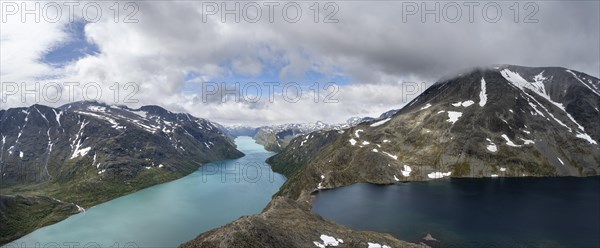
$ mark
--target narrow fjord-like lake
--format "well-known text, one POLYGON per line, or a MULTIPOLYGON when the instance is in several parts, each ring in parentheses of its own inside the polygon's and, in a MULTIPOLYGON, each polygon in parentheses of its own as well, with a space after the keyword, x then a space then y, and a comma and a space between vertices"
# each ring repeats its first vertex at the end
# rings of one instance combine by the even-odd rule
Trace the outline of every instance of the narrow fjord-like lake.
POLYGON ((254 142, 250 137, 239 137, 235 141, 240 151, 244 152, 246 156, 233 160, 227 160, 208 164, 191 174, 181 179, 151 187, 129 195, 118 198, 96 206, 56 224, 42 228, 7 245, 8 247, 175 247, 194 238, 201 233, 228 223, 242 216, 260 213, 280 187, 286 180, 284 176, 274 173, 264 161, 273 154, 254 142))
POLYGON ((428 233, 438 241, 426 243, 434 247, 600 247, 600 177, 588 178, 505 178, 483 179, 455 179, 424 182, 413 182, 387 186, 367 184, 357 184, 337 189, 317 192, 313 210, 325 218, 356 229, 377 231, 389 233, 400 239, 420 243, 428 233))

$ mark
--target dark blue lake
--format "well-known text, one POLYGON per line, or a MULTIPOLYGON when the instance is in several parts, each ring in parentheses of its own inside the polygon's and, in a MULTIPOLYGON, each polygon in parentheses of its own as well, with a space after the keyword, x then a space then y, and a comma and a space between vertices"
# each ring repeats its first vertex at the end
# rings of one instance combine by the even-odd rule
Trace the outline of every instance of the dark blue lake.
POLYGON ((483 179, 454 179, 423 182, 414 182, 392 185, 356 184, 338 189, 321 191, 316 194, 313 210, 325 218, 358 230, 369 230, 389 233, 400 239, 420 243, 429 232, 437 241, 425 242, 434 247, 600 247, 600 176, 590 178, 505 178, 483 179))

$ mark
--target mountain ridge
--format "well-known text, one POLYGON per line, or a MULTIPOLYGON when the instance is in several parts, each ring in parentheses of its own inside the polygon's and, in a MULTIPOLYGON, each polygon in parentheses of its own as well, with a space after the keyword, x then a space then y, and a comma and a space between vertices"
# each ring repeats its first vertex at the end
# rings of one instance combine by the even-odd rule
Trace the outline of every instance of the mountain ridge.
MULTIPOLYGON (((143 106, 135 110, 124 106, 113 106, 102 103, 85 101, 66 104, 57 109, 37 104, 21 108, 13 108, 0 111, 0 185, 3 195, 14 195, 26 198, 5 206, 18 207, 30 201, 34 206, 25 209, 51 214, 50 208, 56 204, 30 197, 47 196, 60 202, 71 204, 81 211, 89 207, 150 186, 179 178, 193 172, 203 164, 214 161, 242 157, 243 153, 237 150, 234 143, 217 124, 205 119, 197 118, 185 113, 174 113, 157 106, 143 106)), ((20 237, 40 225, 25 225, 37 221, 9 222, 11 213, 22 216, 22 212, 0 208, 1 228, 10 232, 2 235, 2 243, 20 237)), ((60 211, 54 220, 65 218, 72 212, 60 211)))
MULTIPOLYGON (((342 130, 319 130, 297 136, 280 152, 267 160, 275 172, 285 175, 288 179, 261 214, 239 219, 230 224, 209 231, 181 246, 186 247, 210 247, 227 245, 231 242, 248 240, 289 243, 300 248, 312 241, 318 246, 317 238, 320 233, 328 239, 342 237, 347 233, 341 228, 325 229, 326 222, 298 228, 296 223, 315 223, 314 217, 298 214, 303 211, 310 211, 314 191, 337 188, 360 182, 379 184, 391 184, 409 181, 431 180, 452 177, 545 176, 573 175, 578 176, 591 176, 600 174, 600 148, 597 144, 600 114, 600 98, 593 92, 600 84, 597 78, 575 72, 572 77, 565 77, 567 71, 556 72, 552 78, 558 81, 568 79, 568 86, 562 100, 556 106, 556 90, 566 90, 552 86, 548 97, 544 97, 545 89, 536 93, 529 88, 515 83, 522 83, 510 69, 517 70, 523 69, 505 65, 448 78, 439 81, 397 112, 382 119, 368 121, 342 130), (293 237, 278 235, 278 230, 288 230, 294 233, 293 237), (256 230, 276 233, 267 236, 256 230), (573 112, 584 108, 583 114, 573 112), (582 82, 589 79, 590 85, 582 82)), ((395 240, 386 240, 376 245, 394 244, 401 247, 414 245, 395 240)), ((357 235, 353 241, 361 244, 370 237, 357 235)), ((356 246, 337 241, 340 246, 356 246)), ((523 75, 527 79, 541 74, 523 75)))
POLYGON ((600 98, 595 89, 599 86, 598 79, 586 74, 569 70, 507 66, 472 70, 471 74, 462 74, 436 83, 388 119, 364 123, 339 132, 317 132, 295 138, 284 151, 268 159, 275 170, 289 177, 279 194, 296 199, 308 200, 312 191, 327 188, 335 188, 358 182, 367 182, 385 184, 416 180, 428 180, 446 177, 552 176, 591 176, 600 174, 600 149, 597 142, 600 138, 600 127, 597 121, 600 117, 600 98), (337 138, 329 139, 323 137, 329 135, 337 138), (535 92, 535 85, 539 86, 539 91, 535 92), (286 167, 295 168, 290 172, 286 167), (537 76, 539 81, 532 80, 537 76))

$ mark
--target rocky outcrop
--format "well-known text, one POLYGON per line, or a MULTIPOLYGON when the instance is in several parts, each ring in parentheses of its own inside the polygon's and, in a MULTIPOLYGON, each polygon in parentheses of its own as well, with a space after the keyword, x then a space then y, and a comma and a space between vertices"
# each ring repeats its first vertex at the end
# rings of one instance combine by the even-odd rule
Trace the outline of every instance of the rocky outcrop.
POLYGON ((330 247, 334 244, 338 247, 369 247, 369 243, 373 245, 378 244, 382 247, 428 247, 422 244, 416 244, 400 241, 388 234, 365 231, 356 231, 324 219, 308 210, 306 206, 284 197, 275 197, 260 215, 244 217, 222 227, 202 234, 195 239, 181 245, 182 248, 237 247, 277 248, 282 247, 297 248, 312 247, 330 247))

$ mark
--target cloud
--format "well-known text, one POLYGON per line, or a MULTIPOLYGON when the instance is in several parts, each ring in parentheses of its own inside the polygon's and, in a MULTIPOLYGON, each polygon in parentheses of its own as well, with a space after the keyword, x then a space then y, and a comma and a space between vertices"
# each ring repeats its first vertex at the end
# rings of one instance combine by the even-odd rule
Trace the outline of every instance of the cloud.
POLYGON ((202 101, 201 97, 189 95, 170 99, 166 106, 177 106, 177 110, 191 113, 198 116, 209 116, 213 119, 231 124, 262 125, 266 123, 275 124, 323 121, 330 123, 340 123, 353 116, 370 116, 375 117, 391 109, 399 109, 408 101, 425 89, 424 85, 418 84, 410 84, 410 86, 404 86, 397 84, 357 84, 329 88, 316 95, 313 91, 304 89, 300 96, 293 89, 287 92, 282 90, 275 90, 270 101, 268 95, 262 95, 260 102, 247 101, 255 97, 240 93, 236 101, 232 95, 212 101, 202 101))
MULTIPOLYGON (((334 16, 339 23, 323 23, 324 18, 332 12, 321 4, 318 23, 314 23, 314 12, 309 8, 312 3, 299 2, 303 11, 301 20, 295 23, 285 22, 281 12, 283 2, 276 9, 273 22, 269 21, 264 5, 261 20, 256 23, 232 21, 232 15, 223 23, 220 15, 210 15, 204 22, 201 2, 189 1, 174 2, 151 1, 137 3, 139 10, 135 16, 139 23, 124 23, 121 15, 118 23, 108 14, 98 22, 86 24, 84 31, 88 42, 95 44, 100 52, 79 58, 61 67, 54 67, 39 61, 43 55, 67 43, 70 36, 67 20, 56 23, 23 23, 13 18, 2 24, 1 76, 3 82, 40 81, 50 78, 56 81, 97 82, 104 90, 102 100, 109 102, 115 97, 108 88, 120 82, 121 98, 129 92, 123 86, 128 82, 134 82, 140 87, 136 97, 140 102, 132 105, 157 104, 178 111, 189 111, 199 116, 227 123, 240 123, 250 120, 257 124, 322 120, 332 122, 342 121, 351 116, 373 115, 401 106, 408 100, 393 94, 402 90, 400 82, 425 82, 429 85, 442 76, 474 66, 506 63, 533 66, 564 66, 596 76, 600 76, 600 22, 599 3, 594 1, 565 2, 561 1, 537 2, 536 23, 522 22, 532 9, 521 3, 517 24, 510 8, 513 2, 500 2, 503 17, 496 23, 486 22, 482 13, 483 1, 475 9, 474 22, 470 22, 463 4, 461 20, 456 23, 445 21, 442 14, 440 23, 434 22, 431 14, 424 23, 419 14, 407 16, 405 23, 402 18, 403 2, 379 2, 357 1, 336 2, 338 10, 334 16), (230 83, 256 81, 302 82, 303 87, 310 87, 311 82, 335 82, 339 85, 340 104, 327 104, 304 101, 300 104, 276 103, 221 102, 221 97, 204 105, 198 92, 200 83, 209 81, 230 83)), ((31 103, 10 99, 6 106, 23 106, 31 103)), ((436 1, 416 2, 419 7, 433 8, 436 1)), ((109 2, 100 2, 105 13, 111 13, 109 2)), ((49 105, 59 105, 72 99, 63 99, 49 105)), ((440 2, 440 10, 448 3, 440 2)), ((231 7, 236 2, 224 2, 231 7)))

